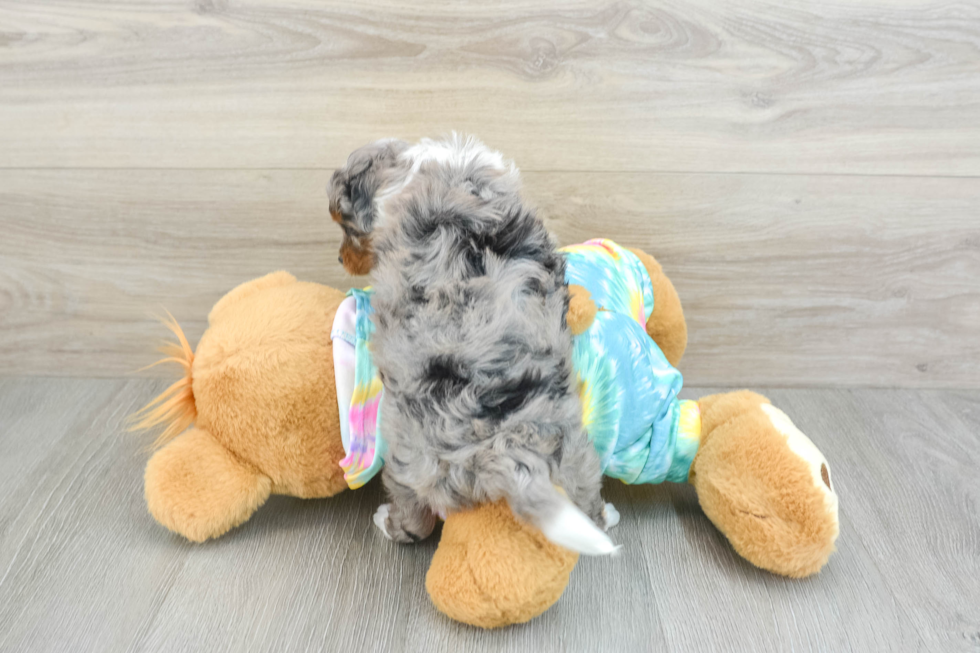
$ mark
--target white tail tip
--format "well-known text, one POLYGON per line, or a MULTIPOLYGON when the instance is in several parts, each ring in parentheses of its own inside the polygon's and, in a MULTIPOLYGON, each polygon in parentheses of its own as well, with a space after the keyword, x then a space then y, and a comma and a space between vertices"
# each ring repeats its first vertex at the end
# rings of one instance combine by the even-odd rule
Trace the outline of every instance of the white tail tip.
POLYGON ((552 542, 570 550, 587 555, 617 555, 621 547, 615 545, 607 535, 600 528, 569 500, 564 498, 560 509, 541 524, 541 529, 545 536, 552 542))

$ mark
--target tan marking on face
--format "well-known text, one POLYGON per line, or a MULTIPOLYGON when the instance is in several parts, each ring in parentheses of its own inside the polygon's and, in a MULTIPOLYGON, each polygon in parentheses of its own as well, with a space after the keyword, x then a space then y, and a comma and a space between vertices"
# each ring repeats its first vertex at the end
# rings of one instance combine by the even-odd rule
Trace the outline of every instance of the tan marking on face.
POLYGON ((365 237, 361 239, 361 246, 355 246, 350 240, 345 238, 340 250, 340 254, 343 262, 343 266, 348 273, 358 276, 369 274, 374 265, 374 257, 373 250, 370 239, 365 237))
POLYGON ((342 217, 339 211, 334 210, 330 211, 330 212, 332 220, 337 223, 340 224, 342 223, 342 217))
POLYGON ((766 414, 777 431, 786 437, 788 446, 793 453, 807 464, 815 486, 823 492, 828 505, 832 507, 836 515, 837 509, 837 498, 831 486, 829 468, 823 455, 806 435, 801 432, 784 412, 770 404, 762 404, 761 408, 766 414))

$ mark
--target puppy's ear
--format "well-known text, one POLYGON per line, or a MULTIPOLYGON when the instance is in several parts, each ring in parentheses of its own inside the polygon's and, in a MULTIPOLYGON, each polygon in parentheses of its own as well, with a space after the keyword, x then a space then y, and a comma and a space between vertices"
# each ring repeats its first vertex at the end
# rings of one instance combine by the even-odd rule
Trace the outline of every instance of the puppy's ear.
POLYGON ((407 173, 407 165, 399 161, 399 155, 409 146, 404 141, 386 139, 359 148, 350 155, 345 166, 335 171, 328 186, 329 204, 331 215, 336 222, 352 227, 361 234, 369 234, 375 226, 376 218, 374 207, 374 200, 379 190, 399 176, 407 173))

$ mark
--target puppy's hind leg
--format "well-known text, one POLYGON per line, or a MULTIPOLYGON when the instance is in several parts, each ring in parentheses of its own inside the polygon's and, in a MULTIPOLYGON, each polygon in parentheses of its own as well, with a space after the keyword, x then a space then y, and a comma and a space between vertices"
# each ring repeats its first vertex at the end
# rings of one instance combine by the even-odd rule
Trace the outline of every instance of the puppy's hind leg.
POLYGON ((602 477, 601 463, 591 442, 589 442, 583 432, 567 439, 564 445, 559 471, 562 486, 571 501, 601 528, 607 530, 618 522, 618 513, 610 504, 606 504, 601 497, 602 477))
POLYGON ((418 496, 414 490, 397 479, 397 475, 390 466, 383 471, 383 481, 391 502, 380 506, 374 516, 374 522, 387 538, 399 543, 415 543, 428 537, 432 532, 436 523, 436 517, 429 508, 418 496))

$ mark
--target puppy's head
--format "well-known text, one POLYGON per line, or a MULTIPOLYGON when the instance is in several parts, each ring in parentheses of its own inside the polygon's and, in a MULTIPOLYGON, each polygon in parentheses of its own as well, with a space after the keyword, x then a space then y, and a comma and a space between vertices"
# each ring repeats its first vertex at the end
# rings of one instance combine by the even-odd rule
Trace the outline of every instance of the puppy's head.
POLYGON ((340 225, 344 233, 339 260, 348 272, 355 275, 368 274, 374 265, 372 235, 374 231, 384 220, 382 201, 386 193, 405 179, 410 167, 400 160, 400 155, 409 146, 402 141, 391 139, 380 140, 355 150, 349 157, 345 166, 333 172, 328 189, 330 213, 334 221, 340 225))

